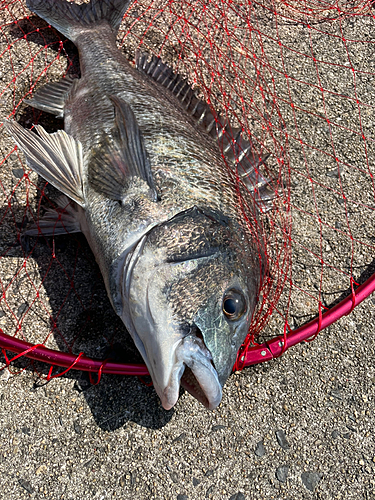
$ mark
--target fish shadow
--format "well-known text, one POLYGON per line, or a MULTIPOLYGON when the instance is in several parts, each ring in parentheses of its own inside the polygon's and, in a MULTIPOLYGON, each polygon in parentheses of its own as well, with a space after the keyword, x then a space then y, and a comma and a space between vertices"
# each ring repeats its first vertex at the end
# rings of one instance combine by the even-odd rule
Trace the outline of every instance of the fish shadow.
POLYGON ((69 40, 63 35, 45 21, 39 17, 34 15, 30 15, 22 19, 19 19, 6 27, 10 37, 16 42, 22 39, 26 39, 28 43, 34 44, 46 49, 56 52, 56 55, 62 52, 67 58, 69 62, 66 71, 68 75, 79 75, 80 71, 78 50, 74 43, 69 40))
MULTIPOLYGON (((83 235, 77 234, 45 238, 41 236, 37 238, 24 235, 24 230, 36 216, 19 200, 16 193, 12 197, 11 207, 7 206, 0 208, 0 237, 3 250, 2 257, 7 275, 12 275, 12 266, 15 265, 13 278, 6 279, 2 275, 2 284, 15 299, 0 300, 0 318, 6 319, 4 333, 13 334, 21 323, 26 340, 36 343, 44 340, 44 334, 52 333, 55 349, 76 354, 83 352, 91 358, 127 363, 144 363, 123 323, 115 313, 107 296, 103 280, 90 248, 83 235), (29 276, 17 272, 26 259, 29 276), (36 289, 34 285, 42 281, 41 298, 36 299, 36 289), (38 338, 32 336, 36 324, 43 331, 38 338), (44 310, 44 304, 48 305, 48 314, 44 310)), ((72 369, 61 376, 74 381, 73 388, 84 395, 95 421, 100 428, 111 431, 131 421, 143 426, 157 429, 166 425, 172 417, 174 410, 167 411, 163 409, 153 387, 149 387, 139 378, 103 374, 98 384, 96 373, 90 380, 89 374, 72 369)), ((80 76, 78 51, 75 45, 37 16, 33 15, 7 26, 9 36, 15 43, 25 37, 27 41, 56 52, 62 51, 69 61, 65 72, 71 76, 80 76), (62 49, 59 40, 64 40, 62 49)), ((28 106, 26 100, 17 110, 16 121, 28 129, 35 123, 42 125, 49 134, 63 128, 63 120, 28 106)), ((13 369, 28 370, 36 374, 32 390, 37 390, 54 381, 47 382, 43 379, 49 372, 50 366, 21 357, 12 363, 13 369)), ((37 182, 37 197, 36 204, 46 208, 58 198, 59 192, 39 178, 37 182)), ((21 84, 18 92, 20 98, 28 94, 30 82, 26 82, 24 89, 21 84)), ((15 185, 23 177, 22 169, 16 168, 13 173, 15 185)), ((52 375, 64 372, 63 368, 53 367, 52 375)), ((0 362, 6 361, 4 356, 0 354, 0 362)), ((44 84, 43 77, 38 85, 44 84)))
MULTIPOLYGON (((13 281, 12 294, 16 296, 18 301, 12 309, 24 331, 42 322, 46 332, 51 331, 58 350, 72 352, 78 355, 81 351, 91 358, 126 363, 144 363, 123 323, 113 310, 106 293, 104 283, 94 257, 83 235, 77 234, 51 238, 22 236, 4 244, 8 251, 2 259, 17 259, 19 268, 24 258, 37 269, 50 310, 48 317, 42 314, 42 301, 35 300, 35 292, 25 291, 25 281, 22 277, 13 281), (54 248, 55 258, 50 257, 54 248)), ((72 369, 61 376, 74 381, 73 389, 83 394, 98 426, 107 431, 112 431, 131 421, 143 426, 157 429, 166 425, 172 417, 174 410, 167 411, 162 408, 160 401, 153 387, 148 386, 149 380, 134 377, 103 374, 98 382, 98 375, 77 371, 72 369)), ((54 381, 46 382, 45 378, 51 368, 47 365, 21 357, 12 363, 12 371, 25 369, 34 372, 35 378, 32 390, 36 390, 54 381)), ((64 368, 54 367, 51 376, 64 372, 64 368)), ((24 211, 21 207, 19 211, 13 210, 15 217, 24 217, 24 211)), ((0 311, 3 315, 8 306, 5 302, 0 301, 0 311)), ((7 209, 0 209, 0 216, 7 209)), ((8 358, 12 358, 12 353, 7 352, 8 358)), ((4 362, 4 356, 0 355, 0 361, 4 362)), ((35 284, 39 278, 34 274, 35 284)), ((13 333, 8 330, 3 333, 13 333)))

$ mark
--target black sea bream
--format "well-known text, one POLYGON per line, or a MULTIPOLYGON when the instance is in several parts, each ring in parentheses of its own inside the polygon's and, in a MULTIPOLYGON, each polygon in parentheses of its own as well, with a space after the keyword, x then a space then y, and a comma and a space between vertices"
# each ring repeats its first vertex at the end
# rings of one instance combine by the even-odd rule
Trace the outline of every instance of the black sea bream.
POLYGON ((146 364, 164 408, 169 410, 178 400, 180 383, 208 408, 218 407, 222 397, 222 388, 231 372, 237 353, 247 334, 263 277, 263 249, 244 223, 234 176, 226 164, 218 146, 220 142, 234 168, 236 161, 247 174, 246 179, 253 193, 246 202, 253 207, 252 216, 256 219, 256 202, 267 203, 272 196, 265 180, 261 180, 256 168, 262 162, 250 151, 251 145, 238 134, 228 143, 228 126, 223 127, 218 116, 196 97, 191 87, 157 58, 148 61, 147 55, 137 54, 134 68, 116 47, 116 34, 130 0, 93 0, 87 4, 78 5, 62 0, 27 0, 28 7, 75 43, 79 50, 81 77, 48 84, 36 93, 30 105, 64 118, 64 130, 49 135, 41 126, 35 126, 37 134, 24 129, 14 121, 7 122, 7 129, 26 156, 27 165, 64 194, 58 203, 66 208, 62 215, 48 213, 40 222, 40 230, 46 235, 83 231, 100 267, 112 305, 130 333, 146 364))

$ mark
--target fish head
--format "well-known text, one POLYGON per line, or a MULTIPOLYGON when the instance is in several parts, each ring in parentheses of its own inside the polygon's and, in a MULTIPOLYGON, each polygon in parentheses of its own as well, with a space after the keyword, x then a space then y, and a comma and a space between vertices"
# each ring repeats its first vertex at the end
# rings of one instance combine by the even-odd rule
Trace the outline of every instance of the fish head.
POLYGON ((194 207, 153 228, 144 239, 142 246, 133 256, 124 274, 123 297, 128 306, 123 319, 145 361, 164 409, 170 409, 178 400, 180 384, 208 408, 213 409, 219 405, 222 397, 222 388, 232 370, 239 348, 247 336, 259 289, 260 275, 259 252, 245 245, 243 235, 221 216, 194 207))

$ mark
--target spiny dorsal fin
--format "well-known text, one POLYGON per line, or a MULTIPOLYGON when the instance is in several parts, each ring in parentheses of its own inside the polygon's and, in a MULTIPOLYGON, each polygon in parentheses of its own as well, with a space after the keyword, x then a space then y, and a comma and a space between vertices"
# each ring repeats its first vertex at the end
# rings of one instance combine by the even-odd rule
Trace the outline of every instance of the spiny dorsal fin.
POLYGON ((25 101, 28 105, 40 110, 53 114, 59 118, 63 118, 65 102, 75 80, 68 76, 67 76, 56 82, 46 84, 37 91, 31 99, 25 101))
POLYGON ((111 134, 104 136, 100 146, 92 154, 91 160, 89 160, 89 183, 96 191, 100 192, 109 198, 120 201, 124 199, 131 183, 136 178, 144 181, 148 196, 154 200, 158 199, 152 176, 151 168, 144 141, 135 116, 130 106, 123 99, 113 96, 111 98, 115 108, 115 125, 111 134))
POLYGON ((274 188, 270 179, 260 173, 259 168, 265 162, 269 155, 260 156, 256 153, 253 143, 243 138, 242 128, 233 128, 228 121, 222 119, 219 114, 206 103, 198 98, 186 79, 174 73, 168 65, 162 62, 160 58, 154 55, 150 59, 148 54, 137 51, 135 55, 135 64, 138 69, 169 90, 178 98, 188 114, 195 118, 197 125, 217 141, 221 152, 235 169, 238 164, 238 170, 241 180, 253 195, 264 212, 272 208, 273 201, 278 195, 278 190, 274 188))
POLYGON ((216 121, 209 105, 205 103, 196 97, 195 93, 187 81, 179 75, 174 74, 170 67, 161 61, 160 57, 152 56, 151 60, 148 60, 148 54, 137 51, 135 60, 135 64, 138 69, 146 74, 169 90, 177 97, 184 107, 188 114, 194 117, 202 128, 214 138, 217 138, 216 128, 216 124, 219 117, 216 113, 216 121))
POLYGON ((83 189, 83 155, 81 143, 61 129, 55 133, 49 134, 39 125, 35 126, 38 135, 24 128, 14 121, 5 121, 4 125, 16 143, 25 154, 28 166, 49 182, 63 193, 83 207, 84 206, 83 189))

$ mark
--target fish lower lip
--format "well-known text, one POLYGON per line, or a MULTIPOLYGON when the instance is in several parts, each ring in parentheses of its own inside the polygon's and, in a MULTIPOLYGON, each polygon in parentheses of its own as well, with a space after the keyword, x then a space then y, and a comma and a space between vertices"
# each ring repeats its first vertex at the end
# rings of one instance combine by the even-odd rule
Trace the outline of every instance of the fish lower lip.
POLYGON ((174 405, 178 397, 180 383, 183 387, 207 408, 212 409, 216 408, 221 401, 222 395, 222 388, 216 371, 212 363, 210 353, 204 344, 203 340, 193 335, 190 335, 182 340, 176 351, 176 356, 177 360, 171 378, 169 386, 165 390, 162 399, 164 408, 169 409, 174 405))
POLYGON ((203 404, 206 408, 210 408, 210 403, 198 382, 192 371, 189 367, 186 367, 181 378, 180 383, 183 388, 188 392, 196 399, 203 404))

